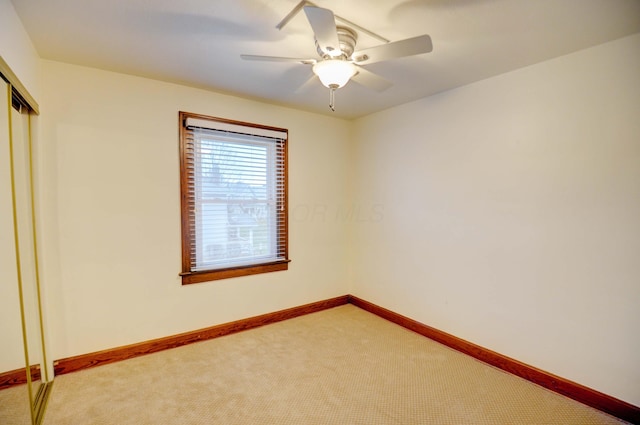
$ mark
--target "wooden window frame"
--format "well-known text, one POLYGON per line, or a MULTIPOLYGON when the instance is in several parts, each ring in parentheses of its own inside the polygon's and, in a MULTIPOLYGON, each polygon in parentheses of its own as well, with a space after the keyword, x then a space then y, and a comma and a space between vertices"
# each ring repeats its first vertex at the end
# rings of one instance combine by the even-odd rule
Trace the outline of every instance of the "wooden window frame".
POLYGON ((182 265, 181 279, 183 285, 230 278, 286 270, 290 261, 288 250, 288 130, 280 128, 210 116, 179 111, 179 144, 180 166, 181 213, 182 265), (284 169, 284 195, 281 201, 284 205, 284 211, 278 215, 278 229, 283 229, 284 237, 284 259, 265 263, 260 263, 231 267, 197 271, 191 269, 193 247, 196 243, 190 219, 191 211, 191 205, 189 201, 189 182, 188 173, 191 167, 188 162, 190 157, 188 153, 188 139, 190 132, 186 125, 187 118, 201 119, 259 129, 283 132, 287 134, 284 143, 283 153, 284 157, 283 165, 284 169))

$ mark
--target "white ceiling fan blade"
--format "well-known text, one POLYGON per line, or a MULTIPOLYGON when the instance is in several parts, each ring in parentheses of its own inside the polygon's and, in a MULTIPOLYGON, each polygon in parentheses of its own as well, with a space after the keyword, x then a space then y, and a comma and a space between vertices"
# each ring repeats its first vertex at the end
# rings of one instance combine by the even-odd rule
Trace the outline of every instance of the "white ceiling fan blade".
POLYGON ((307 64, 312 65, 318 62, 314 59, 293 58, 287 57, 264 56, 258 55, 251 55, 241 54, 241 58, 245 60, 261 61, 278 62, 295 62, 303 64, 307 64))
POLYGON ((361 67, 357 67, 358 73, 352 77, 353 81, 366 87, 377 91, 381 92, 387 89, 392 86, 392 83, 385 79, 361 67))
POLYGON ((360 65, 365 64, 369 64, 382 61, 425 53, 431 52, 433 48, 431 39, 429 35, 423 35, 415 37, 377 46, 359 51, 353 53, 352 58, 355 63, 360 65))
POLYGON ((313 6, 305 6, 304 11, 311 26, 320 49, 325 53, 333 57, 338 56, 341 54, 340 44, 337 32, 334 14, 331 10, 313 6))

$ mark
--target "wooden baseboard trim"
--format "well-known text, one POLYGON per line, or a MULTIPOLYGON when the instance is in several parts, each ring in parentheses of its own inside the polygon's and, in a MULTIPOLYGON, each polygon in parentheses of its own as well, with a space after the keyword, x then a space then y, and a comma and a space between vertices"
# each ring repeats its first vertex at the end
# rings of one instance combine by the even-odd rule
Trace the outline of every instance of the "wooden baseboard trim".
MULTIPOLYGON (((0 390, 27 383, 26 368, 18 369, 0 373, 0 390)), ((32 365, 30 369, 31 371, 31 378, 32 382, 36 381, 41 379, 40 365, 32 365)))
POLYGON ((10 388, 17 385, 26 384, 27 380, 26 372, 25 368, 17 369, 0 373, 0 389, 10 388))
POLYGON ((61 359, 54 362, 55 375, 60 375, 86 369, 127 359, 218 337, 235 333, 246 330, 316 312, 342 305, 347 304, 349 299, 348 295, 342 296, 270 313, 185 333, 120 347, 61 359))
POLYGON ((482 347, 421 323, 354 296, 349 295, 349 303, 449 347, 510 373, 530 381, 541 386, 629 422, 640 425, 640 407, 631 404, 587 387, 544 371, 511 358, 482 347))

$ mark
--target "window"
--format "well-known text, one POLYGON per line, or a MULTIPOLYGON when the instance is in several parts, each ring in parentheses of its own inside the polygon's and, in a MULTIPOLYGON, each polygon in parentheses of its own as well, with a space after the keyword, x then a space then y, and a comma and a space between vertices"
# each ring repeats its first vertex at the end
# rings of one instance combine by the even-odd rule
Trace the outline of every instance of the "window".
POLYGON ((287 130, 188 113, 180 112, 181 199, 182 219, 182 283, 186 284, 288 269, 287 168, 287 130))

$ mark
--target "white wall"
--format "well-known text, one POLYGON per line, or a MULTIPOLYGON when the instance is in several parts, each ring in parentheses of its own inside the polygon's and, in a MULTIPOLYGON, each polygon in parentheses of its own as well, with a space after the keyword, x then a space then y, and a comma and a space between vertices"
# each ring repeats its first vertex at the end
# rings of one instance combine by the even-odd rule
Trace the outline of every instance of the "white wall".
POLYGON ((0 55, 9 66, 32 96, 38 101, 40 92, 39 75, 39 57, 10 0, 0 0, 0 55))
POLYGON ((356 223, 354 279, 351 290, 356 295, 457 336, 640 406, 640 202, 640 35, 635 35, 368 116, 355 122, 356 156, 355 186, 356 202, 361 205, 378 205, 383 215, 356 223))
POLYGON ((350 163, 343 150, 349 141, 350 122, 151 80, 43 60, 43 87, 41 127, 43 158, 44 276, 51 311, 49 327, 53 355, 56 359, 175 334, 347 294, 348 242, 346 224, 318 215, 318 210, 335 210, 346 203, 348 194, 345 184, 350 163), (288 271, 182 286, 178 274, 181 270, 178 137, 178 114, 180 110, 280 127, 289 129, 290 266, 288 271))

